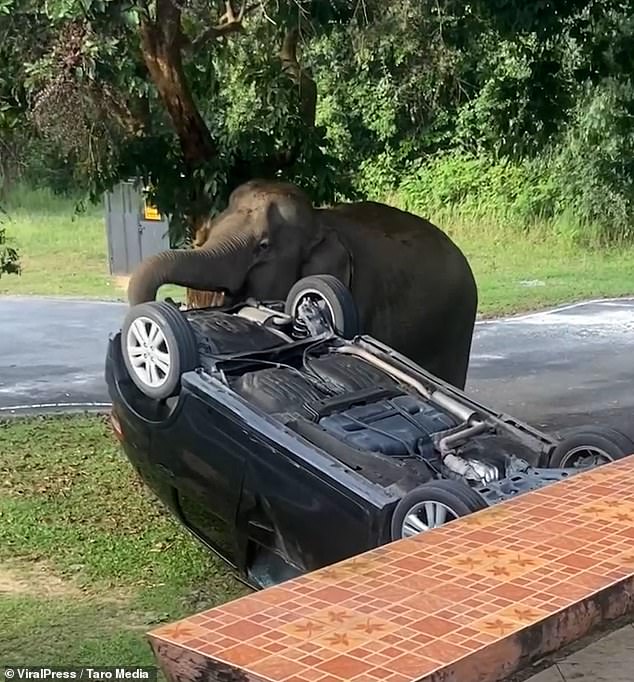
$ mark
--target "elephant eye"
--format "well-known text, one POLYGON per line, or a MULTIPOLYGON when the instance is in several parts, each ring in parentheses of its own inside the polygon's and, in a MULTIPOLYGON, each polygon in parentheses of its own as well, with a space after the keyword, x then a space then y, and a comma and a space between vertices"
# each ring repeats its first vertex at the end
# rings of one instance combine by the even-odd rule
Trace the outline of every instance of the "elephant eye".
POLYGON ((259 242, 258 246, 258 250, 262 252, 262 251, 266 251, 269 247, 270 245, 269 240, 268 238, 264 238, 259 242))

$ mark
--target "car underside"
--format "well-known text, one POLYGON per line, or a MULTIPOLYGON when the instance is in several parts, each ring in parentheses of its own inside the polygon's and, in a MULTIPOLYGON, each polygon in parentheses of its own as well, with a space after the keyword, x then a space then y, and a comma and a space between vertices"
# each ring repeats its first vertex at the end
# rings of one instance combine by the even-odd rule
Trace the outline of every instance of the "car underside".
MULTIPOLYGON (((465 480, 495 501, 529 486, 539 485, 538 471, 524 480, 519 474, 549 452, 555 444, 551 438, 511 418, 505 418, 473 404, 463 396, 455 397, 457 391, 422 371, 413 369, 409 362, 373 339, 360 337, 347 342, 327 334, 323 339, 311 337, 306 341, 281 343, 278 336, 248 319, 254 309, 241 308, 238 321, 230 312, 216 312, 211 319, 208 311, 188 315, 191 324, 196 325, 198 316, 205 320, 206 331, 218 345, 234 349, 233 358, 210 353, 203 362, 211 376, 217 377, 246 401, 317 446, 323 449, 370 481, 405 492, 419 484, 438 477, 465 480), (255 350, 234 353, 242 338, 249 338, 248 344, 260 344, 255 350), (514 477, 513 485, 500 486, 500 480, 514 477), (210 324, 218 325, 218 329, 209 332, 210 324)), ((555 472, 542 473, 552 480, 555 472)))
MULTIPOLYGON (((153 452, 164 452, 164 462, 172 462, 180 451, 205 463, 211 481, 224 463, 209 464, 208 446, 186 444, 190 432, 206 428, 197 421, 175 428, 172 446, 168 425, 177 421, 185 387, 196 386, 216 424, 220 418, 237 425, 250 444, 240 459, 247 473, 236 475, 236 533, 243 533, 245 547, 264 527, 272 539, 259 544, 301 572, 344 557, 345 548, 320 557, 318 528, 319 513, 308 513, 298 501, 290 503, 284 487, 293 484, 322 499, 363 498, 368 529, 379 518, 367 541, 349 545, 361 548, 405 538, 577 473, 585 467, 599 465, 634 451, 634 445, 616 431, 589 426, 561 439, 476 402, 459 389, 445 383, 375 339, 354 332, 354 307, 337 284, 312 277, 290 303, 246 301, 227 307, 185 311, 167 302, 142 304, 131 309, 116 342, 125 366, 128 399, 107 370, 114 409, 129 420, 152 403, 162 442, 153 452), (301 531, 287 518, 292 508, 295 516, 307 512, 301 531), (263 464, 260 449, 264 441, 271 459, 263 464), (291 462, 295 479, 281 471, 291 462), (278 474, 280 490, 274 490, 278 474)), ((267 581, 256 577, 257 552, 242 567, 259 587, 267 581)), ((205 441, 231 452, 231 446, 222 444, 221 429, 205 441)), ((338 520, 329 518, 326 525, 336 528, 338 520)), ((180 476, 196 480, 197 473, 180 476)), ((341 532, 346 533, 342 514, 341 532)))

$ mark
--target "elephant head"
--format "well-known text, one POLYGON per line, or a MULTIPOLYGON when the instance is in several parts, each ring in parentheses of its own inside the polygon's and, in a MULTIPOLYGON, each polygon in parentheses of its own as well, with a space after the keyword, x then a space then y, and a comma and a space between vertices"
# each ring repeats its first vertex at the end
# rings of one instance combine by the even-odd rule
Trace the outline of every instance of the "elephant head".
POLYGON ((255 180, 237 187, 231 195, 226 209, 197 232, 197 236, 204 235, 195 249, 169 250, 143 261, 132 275, 128 288, 128 300, 131 305, 154 300, 158 289, 165 284, 174 284, 197 290, 224 292, 226 302, 249 296, 259 299, 282 300, 296 281, 307 274, 327 273, 335 275, 345 282, 349 280, 349 254, 336 233, 325 225, 320 211, 314 209, 308 197, 299 188, 286 183, 255 180))

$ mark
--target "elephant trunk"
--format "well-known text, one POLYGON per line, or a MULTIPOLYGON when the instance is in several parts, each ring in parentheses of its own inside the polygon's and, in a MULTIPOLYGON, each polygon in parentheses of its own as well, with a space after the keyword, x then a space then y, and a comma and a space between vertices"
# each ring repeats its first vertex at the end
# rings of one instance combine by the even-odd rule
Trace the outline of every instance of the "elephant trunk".
POLYGON ((128 287, 128 299, 130 306, 154 300, 159 289, 163 284, 173 284, 197 290, 237 292, 241 287, 247 270, 240 265, 241 258, 236 259, 235 249, 228 249, 225 244, 223 249, 191 249, 171 250, 160 253, 142 262, 135 270, 130 279, 128 287))

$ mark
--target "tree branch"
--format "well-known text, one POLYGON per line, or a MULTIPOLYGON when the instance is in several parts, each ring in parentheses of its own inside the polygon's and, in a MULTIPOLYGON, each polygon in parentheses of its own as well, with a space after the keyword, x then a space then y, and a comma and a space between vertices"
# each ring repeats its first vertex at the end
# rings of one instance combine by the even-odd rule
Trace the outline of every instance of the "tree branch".
POLYGON ((205 30, 195 38, 187 41, 187 46, 191 51, 212 40, 225 37, 233 33, 244 32, 244 27, 243 20, 247 16, 262 6, 260 2, 256 2, 248 6, 246 0, 242 0, 240 10, 236 13, 234 9, 232 0, 226 0, 225 5, 225 12, 220 18, 217 24, 210 27, 205 30))
POLYGON ((300 96, 302 118, 308 127, 313 128, 315 124, 317 97, 317 87, 315 82, 304 69, 300 66, 297 56, 297 48, 299 37, 299 28, 296 27, 288 31, 284 39, 280 53, 280 57, 283 71, 298 85, 300 96))

